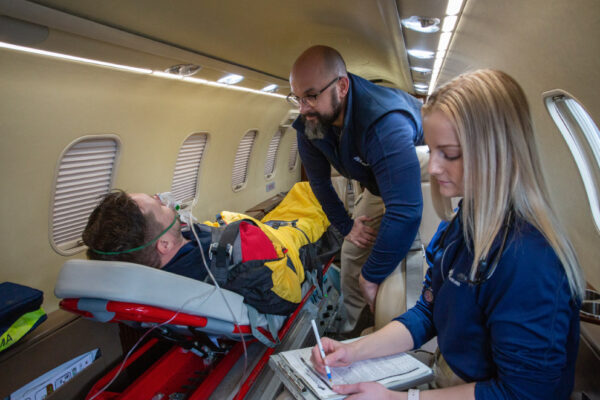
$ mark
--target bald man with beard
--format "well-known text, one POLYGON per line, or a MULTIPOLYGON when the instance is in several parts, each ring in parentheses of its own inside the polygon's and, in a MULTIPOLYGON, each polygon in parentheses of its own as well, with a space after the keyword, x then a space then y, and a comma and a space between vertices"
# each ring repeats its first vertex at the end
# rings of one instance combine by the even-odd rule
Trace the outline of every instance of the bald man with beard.
POLYGON ((408 252, 418 231, 422 210, 422 198, 420 180, 420 167, 414 146, 424 144, 420 112, 421 102, 401 90, 378 86, 360 77, 347 72, 344 60, 335 49, 324 46, 313 46, 302 53, 293 65, 290 75, 291 92, 287 101, 299 107, 300 115, 293 125, 297 132, 299 153, 313 191, 331 222, 345 238, 342 248, 341 271, 346 319, 340 332, 356 334, 357 322, 367 304, 372 312, 379 284, 393 271, 408 252), (356 180, 365 188, 355 201, 354 216, 350 217, 332 186, 330 165, 347 178, 356 180))

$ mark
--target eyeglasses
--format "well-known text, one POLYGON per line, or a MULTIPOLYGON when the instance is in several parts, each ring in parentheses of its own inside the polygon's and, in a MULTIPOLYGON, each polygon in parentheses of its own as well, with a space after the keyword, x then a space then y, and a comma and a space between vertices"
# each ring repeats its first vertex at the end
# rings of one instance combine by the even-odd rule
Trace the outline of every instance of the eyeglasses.
MULTIPOLYGON (((448 273, 448 279, 471 285, 478 285, 488 280, 493 274, 498 265, 503 254, 509 231, 513 221, 513 211, 510 210, 504 220, 504 231, 500 247, 494 258, 490 263, 487 258, 488 257, 481 259, 478 263, 474 279, 470 279, 468 275, 462 272, 456 273, 452 267, 448 273)), ((446 235, 449 230, 450 226, 459 214, 457 213, 442 235, 438 249, 443 249, 440 263, 440 267, 442 274, 442 278, 444 275, 444 259, 446 251, 455 244, 456 244, 457 240, 451 242, 448 246, 444 246, 446 235)))
POLYGON ((322 89, 316 93, 308 95, 301 97, 295 95, 291 93, 285 98, 289 103, 298 107, 302 104, 304 105, 308 105, 312 107, 316 104, 317 98, 320 95, 332 85, 342 78, 338 76, 330 82, 322 89))

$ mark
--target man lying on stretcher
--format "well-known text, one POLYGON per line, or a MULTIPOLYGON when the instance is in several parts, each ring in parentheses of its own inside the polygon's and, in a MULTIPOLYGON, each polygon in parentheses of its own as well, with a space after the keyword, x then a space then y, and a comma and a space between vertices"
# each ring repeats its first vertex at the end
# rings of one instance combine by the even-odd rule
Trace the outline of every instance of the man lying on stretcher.
MULTIPOLYGON (((330 244, 329 222, 307 183, 297 183, 279 206, 262 219, 262 223, 240 213, 222 212, 219 218, 220 223, 207 222, 193 225, 201 243, 200 247, 190 231, 183 232, 176 211, 162 204, 158 197, 139 193, 129 194, 122 191, 115 191, 106 196, 92 213, 83 234, 83 241, 89 248, 87 252, 88 258, 98 260, 126 261, 145 265, 199 280, 207 280, 207 272, 201 252, 220 285, 243 295, 247 303, 253 305, 258 311, 273 314, 288 314, 301 299, 301 285, 305 278, 305 269, 311 269, 319 262, 315 258, 315 247, 326 241, 330 244), (219 243, 226 252, 227 261, 222 265, 218 265, 219 243), (218 227, 221 223, 235 228, 234 235, 222 233, 226 230, 218 227), (219 239, 226 237, 230 238, 228 244, 219 239)), ((336 240, 333 247, 327 246, 328 252, 336 252, 336 240)))

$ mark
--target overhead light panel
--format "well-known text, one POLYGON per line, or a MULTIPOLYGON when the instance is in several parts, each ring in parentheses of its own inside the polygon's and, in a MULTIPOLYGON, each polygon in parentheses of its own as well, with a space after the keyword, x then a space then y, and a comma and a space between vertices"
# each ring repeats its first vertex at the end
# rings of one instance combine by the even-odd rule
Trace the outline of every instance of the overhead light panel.
POLYGON ((272 92, 270 93, 277 91, 278 87, 279 86, 275 84, 271 84, 267 86, 266 86, 260 90, 263 92, 272 92))
POLYGON ((445 52, 448 47, 452 34, 452 32, 445 32, 440 35, 440 38, 438 46, 438 52, 445 52))
POLYGON ((421 59, 430 59, 434 57, 434 53, 433 51, 417 49, 411 49, 407 51, 410 56, 421 59))
POLYGON ((432 18, 415 16, 410 17, 402 20, 401 22, 404 27, 408 29, 423 33, 433 33, 439 31, 440 19, 436 18, 432 18))
POLYGON ((412 70, 418 73, 425 74, 431 73, 432 69, 431 68, 421 67, 411 67, 411 71, 412 70))
POLYGON ((442 28, 442 32, 450 32, 454 30, 458 17, 457 15, 452 15, 450 16, 446 16, 443 23, 442 28))
POLYGON ((443 54, 440 56, 436 57, 433 68, 434 71, 439 70, 440 70, 443 62, 444 57, 443 54))
POLYGON ((455 15, 459 13, 461 9, 463 1, 464 0, 449 0, 446 12, 447 15, 455 15))
POLYGON ((40 55, 52 58, 60 59, 99 66, 114 69, 143 74, 148 74, 153 73, 151 69, 140 68, 123 65, 96 60, 54 52, 37 49, 29 47, 15 45, 8 43, 0 42, 0 48, 4 48, 28 53, 40 55))
POLYGON ((219 84, 220 83, 228 85, 233 85, 238 83, 242 81, 244 78, 243 76, 235 74, 229 74, 217 80, 219 84))
MULTIPOLYGON (((247 88, 240 86, 234 86, 233 83, 223 83, 202 79, 161 71, 155 71, 145 68, 141 68, 107 62, 48 51, 22 46, 12 44, 0 41, 0 49, 5 49, 57 59, 112 69, 169 79, 176 80, 209 86, 263 95, 285 99, 284 95, 247 88)), ((239 75, 235 75, 242 78, 234 82, 238 82, 244 78, 239 75)))

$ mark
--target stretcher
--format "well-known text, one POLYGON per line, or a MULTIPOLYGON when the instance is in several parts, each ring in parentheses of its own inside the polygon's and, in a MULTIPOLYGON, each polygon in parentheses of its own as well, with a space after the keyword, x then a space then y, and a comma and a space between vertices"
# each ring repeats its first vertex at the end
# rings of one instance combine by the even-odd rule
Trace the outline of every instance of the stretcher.
POLYGON ((94 385, 86 399, 117 399, 122 400, 146 398, 150 399, 261 398, 268 398, 279 390, 279 382, 266 367, 270 356, 275 353, 304 345, 310 333, 310 319, 316 319, 323 328, 332 323, 337 314, 340 299, 333 285, 335 270, 326 265, 322 290, 307 282, 303 286, 303 298, 296 310, 288 317, 280 317, 274 339, 270 331, 267 316, 260 315, 257 326, 265 336, 279 344, 275 347, 266 346, 254 337, 247 308, 239 294, 223 289, 222 294, 209 284, 137 264, 81 260, 69 260, 62 269, 55 289, 57 296, 62 297, 61 308, 102 322, 119 322, 142 328, 158 327, 154 335, 129 357, 124 365, 116 367, 94 385), (173 346, 120 393, 110 388, 100 392, 122 369, 126 369, 157 345, 159 338, 173 341, 173 346), (224 304, 223 294, 226 298, 238 324, 224 304), (247 346, 248 360, 243 360, 244 346, 247 346), (243 372, 240 365, 247 362, 249 367, 243 372), (242 334, 246 342, 240 342, 242 334), (256 385, 264 387, 257 390, 256 385))
MULTIPOLYGON (((270 354, 304 345, 310 332, 310 319, 317 319, 322 329, 334 322, 339 304, 338 292, 331 283, 340 280, 334 269, 322 264, 323 254, 333 252, 331 243, 324 245, 320 240, 313 252, 318 256, 311 258, 313 264, 300 288, 301 296, 297 307, 289 316, 261 313, 244 302, 244 297, 237 293, 203 282, 146 266, 124 262, 108 261, 70 260, 65 263, 59 275, 55 288, 55 295, 61 299, 60 308, 102 322, 119 322, 132 327, 152 330, 152 340, 143 343, 122 365, 117 367, 97 383, 89 393, 87 399, 177 399, 222 398, 267 398, 277 393, 281 384, 266 367, 270 354), (118 374, 142 358, 166 338, 173 346, 124 389, 107 386, 118 374)), ((301 269, 304 275, 305 252, 299 250, 308 242, 315 244, 329 225, 320 208, 310 211, 316 201, 307 184, 297 184, 280 205, 263 219, 268 235, 278 241, 292 260, 295 272, 301 269), (286 220, 294 220, 293 224, 285 224, 286 220)), ((235 213, 221 213, 229 222, 239 219, 235 213)))

